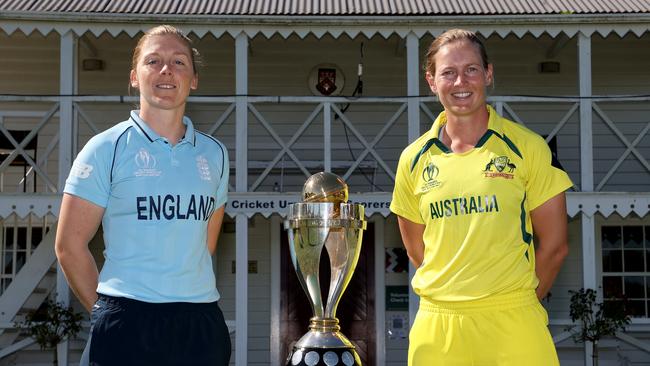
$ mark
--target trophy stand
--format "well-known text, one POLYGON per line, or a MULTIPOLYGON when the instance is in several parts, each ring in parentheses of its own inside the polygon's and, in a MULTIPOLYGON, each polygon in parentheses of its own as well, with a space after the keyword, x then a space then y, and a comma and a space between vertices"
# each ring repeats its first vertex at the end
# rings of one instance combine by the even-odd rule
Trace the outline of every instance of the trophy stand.
POLYGON ((309 330, 294 346, 287 359, 287 366, 311 366, 362 365, 354 346, 340 331, 339 322, 335 315, 341 297, 352 277, 359 258, 363 231, 367 224, 364 218, 364 206, 348 203, 348 188, 346 183, 335 174, 322 172, 309 177, 303 188, 303 202, 290 205, 285 227, 288 231, 291 257, 298 279, 312 306, 313 316, 310 320, 309 330), (330 283, 327 301, 324 308, 319 279, 319 263, 324 246, 330 259, 330 283))

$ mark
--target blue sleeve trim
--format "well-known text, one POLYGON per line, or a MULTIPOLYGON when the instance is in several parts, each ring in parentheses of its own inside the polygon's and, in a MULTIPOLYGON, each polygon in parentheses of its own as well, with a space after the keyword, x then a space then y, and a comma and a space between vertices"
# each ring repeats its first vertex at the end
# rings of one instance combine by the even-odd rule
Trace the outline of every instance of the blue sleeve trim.
POLYGON ((135 125, 140 129, 150 142, 152 142, 155 140, 151 139, 151 138, 137 121, 132 117, 129 118, 135 123, 135 125))
POLYGON ((109 182, 112 183, 113 181, 113 170, 116 158, 117 150, 118 145, 120 140, 126 133, 131 127, 130 125, 129 127, 124 130, 118 137, 115 142, 110 171, 109 178, 109 182))

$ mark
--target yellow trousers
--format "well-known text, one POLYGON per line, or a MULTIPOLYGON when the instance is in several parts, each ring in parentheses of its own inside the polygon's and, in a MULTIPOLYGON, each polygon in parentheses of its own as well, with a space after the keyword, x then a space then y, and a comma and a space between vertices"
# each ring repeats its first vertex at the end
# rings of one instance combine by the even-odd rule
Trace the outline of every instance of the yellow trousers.
POLYGON ((460 302, 432 302, 422 298, 415 321, 410 331, 408 361, 408 366, 559 366, 556 350, 548 329, 548 315, 537 299, 534 291, 529 291, 498 295, 476 301, 460 302))

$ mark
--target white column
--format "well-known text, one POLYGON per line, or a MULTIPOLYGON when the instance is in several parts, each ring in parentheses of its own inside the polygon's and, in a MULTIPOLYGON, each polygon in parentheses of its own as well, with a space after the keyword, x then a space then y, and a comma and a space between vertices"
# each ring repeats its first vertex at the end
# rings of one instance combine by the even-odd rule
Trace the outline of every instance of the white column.
POLYGON ((271 294, 271 319, 270 324, 271 328, 270 341, 270 358, 272 366, 280 366, 285 356, 280 354, 280 305, 281 283, 281 241, 282 229, 281 227, 282 219, 279 215, 275 214, 270 217, 270 254, 271 284, 270 288, 271 294))
MULTIPOLYGON (((581 191, 586 192, 592 192, 594 187, 593 174, 592 113, 592 101, 588 98, 592 96, 591 69, 591 41, 590 36, 578 33, 579 94, 581 98, 580 103, 580 151, 581 173, 581 191)), ((595 251, 595 222, 594 217, 581 213, 581 219, 583 266, 583 287, 597 289, 596 261, 598 257, 595 251)), ((592 347, 590 342, 585 342, 585 366, 593 366, 592 347)))
MULTIPOLYGON (((73 148, 73 131, 75 131, 73 104, 71 97, 61 97, 59 111, 59 143, 58 166, 59 175, 58 180, 58 191, 62 192, 66 179, 71 167, 74 153, 73 148)), ((59 94, 68 96, 76 94, 77 90, 77 37, 71 31, 61 36, 60 42, 60 85, 59 94)), ((70 293, 68 285, 61 268, 57 263, 57 270, 56 301, 69 306, 70 298, 70 293)), ((58 366, 68 366, 68 351, 69 341, 61 342, 57 347, 58 357, 58 366)))
POLYGON ((372 220, 374 224, 375 252, 375 316, 376 342, 376 366, 385 366, 386 356, 385 348, 386 342, 386 334, 385 295, 385 244, 384 240, 385 232, 385 223, 386 219, 380 216, 372 220))
MULTIPOLYGON (((235 40, 236 90, 236 192, 247 192, 247 137, 247 122, 248 110, 247 106, 248 82, 248 36, 244 33, 240 33, 235 40)), ((235 365, 240 366, 247 366, 248 301, 248 218, 243 214, 237 214, 236 219, 236 313, 235 365)))
MULTIPOLYGON (((419 129, 420 123, 419 99, 415 97, 419 96, 419 82, 420 78, 419 65, 419 38, 412 32, 406 36, 407 56, 407 95, 409 95, 407 112, 408 120, 408 139, 409 143, 413 141, 419 137, 420 133, 419 129)), ((410 324, 412 325, 419 305, 419 298, 413 291, 409 284, 409 311, 410 324)), ((409 283, 413 277, 416 269, 409 262, 409 283)))
POLYGON ((594 187, 593 174, 593 156, 592 133, 592 102, 590 98, 592 95, 592 85, 591 80, 592 76, 591 65, 591 38, 579 32, 578 37, 578 52, 579 74, 579 94, 581 98, 580 103, 580 137, 581 185, 582 192, 592 192, 594 187))
MULTIPOLYGON (((72 97, 60 97, 59 118, 60 123, 59 130, 60 135, 59 142, 58 171, 59 169, 58 186, 59 193, 63 190, 67 177, 71 167, 74 153, 72 148, 73 144, 74 117, 72 97)), ((71 31, 60 37, 60 86, 59 93, 62 95, 74 95, 77 90, 77 38, 71 31)))
POLYGON ((324 128, 323 132, 324 140, 324 172, 331 172, 331 103, 325 102, 323 106, 323 124, 324 128))
POLYGON ((420 78, 419 55, 419 38, 412 32, 406 36, 407 56, 407 85, 408 107, 407 111, 408 121, 408 140, 411 142, 418 138, 420 134, 420 120, 419 101, 418 97, 420 92, 419 85, 420 78))

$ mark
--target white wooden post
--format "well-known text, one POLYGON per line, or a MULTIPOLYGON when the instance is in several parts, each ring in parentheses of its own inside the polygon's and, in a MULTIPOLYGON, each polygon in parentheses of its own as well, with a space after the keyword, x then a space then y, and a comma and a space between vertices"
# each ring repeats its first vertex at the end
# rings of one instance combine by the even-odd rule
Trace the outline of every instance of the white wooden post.
MULTIPOLYGON (((581 32, 578 35, 579 90, 580 96, 580 135, 581 191, 586 192, 592 192, 594 187, 593 176, 593 154, 592 131, 592 102, 590 98, 592 94, 591 71, 591 38, 581 32)), ((596 260, 598 257, 595 251, 595 222, 594 217, 581 213, 583 266, 583 287, 597 290, 596 260)), ((593 366, 592 347, 590 342, 585 342, 585 366, 593 366)))
POLYGON ((324 172, 331 172, 331 103, 326 101, 323 105, 323 120, 324 152, 324 172))
POLYGON ((386 219, 380 216, 372 220, 374 224, 375 252, 375 318, 376 340, 376 366, 384 366, 386 359, 386 342, 385 287, 385 244, 384 240, 385 232, 385 223, 386 219))
POLYGON ((420 92, 419 87, 420 74, 419 59, 419 38, 412 32, 406 36, 407 56, 407 84, 408 108, 407 112, 408 120, 408 141, 411 142, 418 138, 420 134, 420 122, 419 99, 418 97, 420 92))
MULTIPOLYGON (((74 154, 73 147, 73 131, 75 131, 73 105, 71 96, 77 92, 77 37, 70 31, 60 37, 60 94, 65 96, 60 98, 59 117, 59 136, 58 173, 59 171, 58 184, 58 191, 62 193, 66 179, 71 167, 74 154)), ((68 306, 70 301, 70 293, 68 285, 61 268, 57 263, 57 268, 56 301, 68 306)), ((68 351, 69 341, 64 341, 57 346, 58 358, 58 366, 68 366, 68 351)))
MULTIPOLYGON (((248 102, 247 98, 248 90, 248 36, 242 32, 235 39, 236 89, 236 191, 240 193, 248 191, 247 180, 248 173, 247 168, 247 130, 248 102)), ((248 296, 248 217, 244 214, 236 214, 236 300, 235 361, 237 366, 247 366, 248 296)))
POLYGON ((270 358, 272 366, 280 366, 287 355, 280 354, 281 347, 280 336, 280 314, 281 274, 281 251, 282 219, 279 215, 275 214, 270 217, 270 255, 271 277, 271 317, 270 324, 271 328, 270 341, 270 358))
MULTIPOLYGON (((407 111, 408 121, 408 139, 409 143, 418 138, 420 134, 420 124, 419 97, 419 80, 420 76, 419 69, 419 38, 412 32, 406 36, 407 56, 407 85, 408 105, 407 111)), ((419 298, 413 291, 409 284, 409 311, 410 324, 412 325, 419 306, 419 298)), ((409 283, 412 279, 416 269, 409 262, 409 283)))

